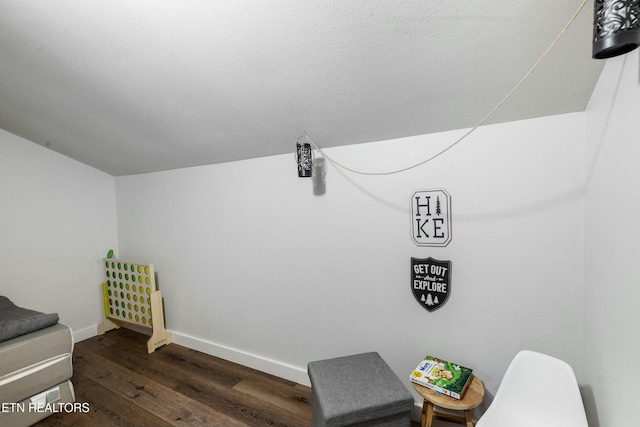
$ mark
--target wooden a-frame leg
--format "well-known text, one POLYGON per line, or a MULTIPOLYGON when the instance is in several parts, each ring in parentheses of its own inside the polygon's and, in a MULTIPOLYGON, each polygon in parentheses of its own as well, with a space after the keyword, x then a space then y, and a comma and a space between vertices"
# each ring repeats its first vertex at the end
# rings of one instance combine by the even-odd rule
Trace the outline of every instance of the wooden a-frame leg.
POLYGON ((165 328, 164 323, 161 291, 152 292, 150 296, 152 319, 153 324, 152 329, 152 334, 147 343, 148 353, 152 353, 159 347, 171 343, 171 335, 165 328))

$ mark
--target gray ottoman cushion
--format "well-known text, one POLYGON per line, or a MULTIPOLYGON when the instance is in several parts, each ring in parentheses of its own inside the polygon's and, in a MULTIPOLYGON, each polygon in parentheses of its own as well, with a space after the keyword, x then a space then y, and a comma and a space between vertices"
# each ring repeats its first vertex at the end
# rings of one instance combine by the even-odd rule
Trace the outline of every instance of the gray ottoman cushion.
POLYGON ((411 425, 410 415, 414 402, 410 392, 377 352, 366 353, 312 362, 308 363, 308 372, 311 382, 313 404, 312 409, 314 426, 345 426, 357 424, 368 425, 411 425))

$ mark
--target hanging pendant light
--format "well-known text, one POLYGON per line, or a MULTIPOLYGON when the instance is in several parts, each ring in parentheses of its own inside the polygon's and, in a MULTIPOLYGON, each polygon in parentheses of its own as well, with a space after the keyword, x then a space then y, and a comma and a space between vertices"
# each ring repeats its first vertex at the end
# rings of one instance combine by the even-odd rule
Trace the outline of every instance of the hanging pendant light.
POLYGON ((594 13, 593 50, 592 57, 595 59, 604 59, 624 54, 629 52, 640 46, 640 0, 594 0, 594 13))
POLYGON ((296 142, 296 156, 298 172, 298 177, 312 177, 312 172, 313 158, 311 146, 309 143, 304 143, 296 142))

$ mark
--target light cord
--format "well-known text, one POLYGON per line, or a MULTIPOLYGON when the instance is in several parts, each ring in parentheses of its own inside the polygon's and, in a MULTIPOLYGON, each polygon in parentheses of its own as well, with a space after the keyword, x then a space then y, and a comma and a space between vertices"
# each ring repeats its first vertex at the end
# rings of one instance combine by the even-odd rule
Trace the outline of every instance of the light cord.
POLYGON ((480 121, 463 135, 451 144, 436 154, 424 160, 412 165, 396 170, 385 172, 366 172, 357 170, 346 166, 335 160, 326 154, 321 147, 316 144, 306 132, 295 141, 297 142, 304 137, 319 153, 333 164, 345 170, 356 174, 365 175, 391 175, 407 171, 418 167, 439 157, 454 147, 487 122, 493 115, 498 110, 512 97, 529 78, 532 74, 558 43, 576 19, 588 1, 589 0, 583 0, 583 2, 559 34, 541 56, 513 89, 480 121))

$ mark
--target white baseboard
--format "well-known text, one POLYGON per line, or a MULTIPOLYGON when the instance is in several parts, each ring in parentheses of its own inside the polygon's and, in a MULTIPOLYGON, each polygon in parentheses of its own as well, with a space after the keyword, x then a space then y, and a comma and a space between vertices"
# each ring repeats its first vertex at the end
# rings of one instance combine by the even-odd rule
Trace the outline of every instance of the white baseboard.
POLYGON ((172 338, 172 342, 214 356, 245 366, 282 378, 301 384, 309 386, 310 382, 306 368, 294 366, 281 362, 258 355, 250 353, 223 345, 207 341, 174 331, 170 331, 172 338))
POLYGON ((74 342, 79 342, 93 337, 97 335, 97 324, 85 328, 72 330, 72 333, 74 342))

